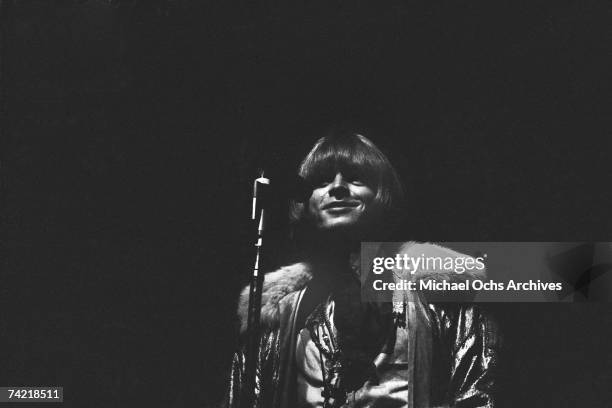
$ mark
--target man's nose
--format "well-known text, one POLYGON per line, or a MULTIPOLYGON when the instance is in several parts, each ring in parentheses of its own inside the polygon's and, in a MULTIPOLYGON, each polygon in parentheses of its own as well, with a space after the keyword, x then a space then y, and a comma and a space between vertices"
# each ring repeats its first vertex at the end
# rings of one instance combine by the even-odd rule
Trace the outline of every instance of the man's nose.
POLYGON ((341 173, 337 173, 332 182, 330 187, 329 194, 334 197, 339 198, 346 196, 350 193, 347 185, 346 180, 341 173))

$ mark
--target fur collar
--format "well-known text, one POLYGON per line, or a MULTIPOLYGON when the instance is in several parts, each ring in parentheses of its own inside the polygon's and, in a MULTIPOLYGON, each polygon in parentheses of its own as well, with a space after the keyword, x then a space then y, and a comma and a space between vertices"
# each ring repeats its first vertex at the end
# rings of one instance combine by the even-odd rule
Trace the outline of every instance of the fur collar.
MULTIPOLYGON (((261 327, 275 328, 279 321, 279 303, 284 297, 305 287, 308 282, 312 279, 312 274, 309 265, 305 263, 297 263, 289 266, 281 267, 279 270, 265 274, 262 292, 261 327)), ((238 315, 240 322, 240 333, 245 333, 247 328, 249 295, 250 287, 246 286, 241 292, 238 305, 238 315)))
MULTIPOLYGON (((264 278, 262 294, 261 321, 261 327, 272 328, 277 327, 279 323, 279 302, 288 295, 304 288, 312 278, 312 270, 308 263, 301 262, 282 267, 276 271, 267 273, 264 278)), ((455 258, 468 256, 451 249, 435 244, 429 243, 407 242, 398 247, 397 253, 417 257, 423 255, 427 257, 435 256, 444 258, 449 257, 455 258)), ((484 279, 487 271, 470 271, 460 274, 450 271, 418 271, 416 275, 421 279, 435 279, 440 280, 444 279, 451 282, 462 282, 467 280, 484 279)), ((237 312, 240 323, 240 333, 246 332, 248 316, 249 286, 245 286, 241 292, 237 312)))

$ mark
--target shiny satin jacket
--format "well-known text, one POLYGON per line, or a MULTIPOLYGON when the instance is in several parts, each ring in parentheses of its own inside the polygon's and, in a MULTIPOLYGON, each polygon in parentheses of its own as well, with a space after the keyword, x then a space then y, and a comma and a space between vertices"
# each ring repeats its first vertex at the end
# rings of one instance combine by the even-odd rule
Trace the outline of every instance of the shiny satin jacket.
MULTIPOLYGON (((405 309, 405 321, 407 333, 408 367, 406 373, 409 386, 403 407, 494 407, 495 371, 499 341, 498 332, 492 319, 477 305, 469 303, 429 303, 422 297, 409 300, 405 309)), ((264 283, 261 314, 262 322, 258 360, 255 404, 251 408, 292 408, 297 406, 295 353, 296 345, 296 324, 297 311, 306 286, 312 278, 310 267, 305 263, 298 263, 267 274, 264 283)), ((244 348, 234 353, 227 395, 227 407, 238 408, 243 389, 245 361, 244 348)), ((331 406, 354 407, 377 407, 376 402, 355 400, 355 390, 347 390, 331 406)), ((462 255, 438 245, 408 243, 410 252, 458 256, 462 255)), ((248 288, 244 289, 238 308, 242 335, 246 332, 246 312, 248 308, 248 288)), ((440 276, 440 272, 434 272, 435 278, 462 281, 473 279, 483 279, 483 275, 468 274, 440 276)))

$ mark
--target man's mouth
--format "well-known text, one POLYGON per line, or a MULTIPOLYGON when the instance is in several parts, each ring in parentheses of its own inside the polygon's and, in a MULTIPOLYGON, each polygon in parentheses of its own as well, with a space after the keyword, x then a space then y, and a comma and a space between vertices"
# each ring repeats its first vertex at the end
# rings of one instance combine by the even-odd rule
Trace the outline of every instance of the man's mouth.
POLYGON ((334 209, 346 209, 358 207, 360 204, 360 202, 351 200, 350 201, 338 200, 340 201, 335 201, 327 203, 322 207, 323 210, 334 209))

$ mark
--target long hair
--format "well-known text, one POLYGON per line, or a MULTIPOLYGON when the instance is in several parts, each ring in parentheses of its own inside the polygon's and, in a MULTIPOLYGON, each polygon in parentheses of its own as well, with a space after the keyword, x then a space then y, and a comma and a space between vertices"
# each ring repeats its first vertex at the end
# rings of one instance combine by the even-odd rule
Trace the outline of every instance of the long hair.
MULTIPOLYGON (((379 209, 382 218, 380 224, 390 224, 398 215, 404 204, 404 189, 397 173, 384 153, 370 140, 359 133, 343 130, 334 130, 318 140, 299 166, 298 174, 305 179, 308 185, 315 186, 340 172, 346 176, 358 178, 371 187, 376 193, 373 204, 379 209)), ((308 206, 297 202, 291 202, 290 222, 299 229, 307 220, 308 206)))

